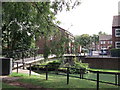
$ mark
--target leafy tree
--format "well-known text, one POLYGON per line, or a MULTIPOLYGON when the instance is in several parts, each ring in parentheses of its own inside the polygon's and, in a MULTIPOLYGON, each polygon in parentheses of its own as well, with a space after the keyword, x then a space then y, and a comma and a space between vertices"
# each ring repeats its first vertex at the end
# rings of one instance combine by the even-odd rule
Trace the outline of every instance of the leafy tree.
POLYGON ((107 33, 100 31, 99 30, 98 35, 107 35, 107 33))
POLYGON ((83 48, 88 48, 90 44, 90 35, 86 34, 83 34, 79 36, 74 37, 76 38, 75 41, 79 43, 83 48))
POLYGON ((91 37, 91 44, 94 44, 95 46, 95 51, 97 47, 97 45, 99 42, 99 35, 93 34, 91 37))
POLYGON ((69 46, 67 45, 70 41, 70 39, 65 36, 61 35, 61 34, 59 31, 56 36, 58 36, 53 38, 55 38, 55 40, 52 40, 51 43, 50 48, 51 46, 51 53, 57 55, 55 56, 60 57, 64 54, 65 54, 67 48, 69 48, 69 46), (58 37, 59 36, 59 39, 58 37))
MULTIPOLYGON (((70 3, 73 3, 72 7, 74 7, 80 4, 77 0, 74 3, 69 1, 65 2, 61 0, 62 1, 56 2, 51 2, 53 1, 45 2, 3 2, 2 5, 2 49, 5 50, 11 50, 24 49, 28 49, 36 46, 32 43, 36 43, 34 42, 40 37, 44 37, 47 41, 49 38, 54 32, 53 28, 57 28, 54 26, 60 21, 56 21, 55 15, 56 15, 58 11, 61 11, 65 6, 65 9, 69 10, 71 8, 70 3)), ((45 46, 47 46, 46 44, 45 46)))

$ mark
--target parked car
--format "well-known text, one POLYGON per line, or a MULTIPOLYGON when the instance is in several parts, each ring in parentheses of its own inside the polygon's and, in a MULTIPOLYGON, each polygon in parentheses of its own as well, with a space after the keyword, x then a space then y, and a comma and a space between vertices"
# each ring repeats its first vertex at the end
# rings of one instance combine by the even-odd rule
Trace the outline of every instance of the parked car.
POLYGON ((99 55, 107 55, 108 53, 108 49, 103 49, 105 48, 101 49, 99 55))

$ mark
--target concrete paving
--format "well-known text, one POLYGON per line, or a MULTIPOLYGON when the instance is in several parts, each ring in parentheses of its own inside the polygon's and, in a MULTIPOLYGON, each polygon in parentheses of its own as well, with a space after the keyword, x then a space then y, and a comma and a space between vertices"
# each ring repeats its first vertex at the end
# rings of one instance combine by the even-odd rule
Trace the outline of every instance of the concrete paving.
MULTIPOLYGON (((29 74, 29 70, 24 69, 26 70, 20 69, 18 69, 18 73, 22 73, 30 75, 29 74)), ((38 75, 39 76, 41 74, 36 73, 32 71, 31 70, 31 75, 38 75)), ((17 69, 16 69, 11 72, 17 72, 17 69)))

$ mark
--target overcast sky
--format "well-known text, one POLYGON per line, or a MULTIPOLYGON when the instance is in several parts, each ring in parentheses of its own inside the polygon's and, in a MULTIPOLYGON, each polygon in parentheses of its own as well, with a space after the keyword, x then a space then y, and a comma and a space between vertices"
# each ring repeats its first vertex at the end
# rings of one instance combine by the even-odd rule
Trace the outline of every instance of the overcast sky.
POLYGON ((82 4, 77 7, 74 9, 68 12, 64 11, 60 12, 57 16, 57 19, 62 22, 60 23, 62 24, 58 25, 65 29, 71 32, 72 34, 77 35, 85 34, 86 33, 91 35, 94 34, 98 34, 99 31, 101 31, 105 32, 109 34, 112 34, 112 24, 113 16, 118 14, 118 1, 120 1, 120 0, 82 0, 82 4))

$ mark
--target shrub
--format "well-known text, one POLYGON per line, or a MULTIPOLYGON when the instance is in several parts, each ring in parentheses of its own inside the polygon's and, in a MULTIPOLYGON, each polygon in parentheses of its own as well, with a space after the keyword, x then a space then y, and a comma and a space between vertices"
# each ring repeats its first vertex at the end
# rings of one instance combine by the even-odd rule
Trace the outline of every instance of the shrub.
POLYGON ((120 49, 116 49, 114 48, 110 50, 111 56, 114 57, 120 57, 120 49))
POLYGON ((60 61, 56 60, 57 61, 50 62, 46 65, 48 65, 48 68, 50 68, 54 70, 58 68, 59 68, 60 64, 61 64, 60 61))
POLYGON ((83 71, 83 73, 87 73, 88 64, 86 63, 75 62, 75 63, 72 67, 71 65, 70 73, 79 73, 81 68, 83 71), (77 69, 72 69, 72 68, 76 68, 77 69))

